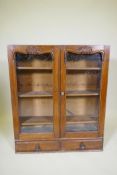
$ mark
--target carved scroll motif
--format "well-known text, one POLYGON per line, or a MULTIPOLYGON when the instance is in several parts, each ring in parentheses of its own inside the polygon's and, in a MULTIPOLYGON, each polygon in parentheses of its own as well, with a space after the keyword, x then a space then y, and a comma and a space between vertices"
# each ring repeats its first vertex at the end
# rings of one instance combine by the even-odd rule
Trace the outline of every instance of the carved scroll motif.
POLYGON ((33 54, 40 54, 42 52, 36 47, 32 46, 28 46, 26 50, 28 52, 26 53, 33 54))
POLYGON ((103 62, 104 51, 100 49, 101 50, 96 50, 93 48, 89 46, 81 47, 83 46, 79 47, 77 51, 79 55, 80 54, 90 54, 88 55, 93 54, 97 54, 95 53, 100 54, 102 55, 102 60, 103 62))
POLYGON ((83 47, 79 47, 77 51, 78 51, 79 54, 86 54, 84 53, 89 54, 90 54, 94 52, 94 51, 91 47, 87 46, 83 47))

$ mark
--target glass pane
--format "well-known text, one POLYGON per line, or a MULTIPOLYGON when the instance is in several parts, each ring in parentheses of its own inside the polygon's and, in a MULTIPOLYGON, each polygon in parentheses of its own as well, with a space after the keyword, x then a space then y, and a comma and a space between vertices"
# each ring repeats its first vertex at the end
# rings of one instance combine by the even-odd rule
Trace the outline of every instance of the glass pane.
POLYGON ((90 97, 92 96, 86 97, 69 97, 69 95, 66 99, 66 126, 65 131, 70 132, 88 131, 96 131, 98 126, 98 119, 99 101, 99 97, 90 97))
POLYGON ((48 132, 52 132, 53 130, 53 102, 52 98, 20 98, 19 101, 19 115, 21 128, 21 132, 28 132, 33 133, 38 132, 36 133, 48 132))
POLYGON ((95 123, 91 124, 93 123, 85 124, 86 123, 82 124, 67 124, 66 128, 66 132, 80 132, 84 131, 82 132, 87 131, 96 131, 97 129, 97 124, 95 123))
POLYGON ((69 52, 67 52, 66 56, 65 60, 66 58, 66 66, 69 70, 69 68, 75 68, 73 69, 78 68, 96 68, 101 67, 101 63, 102 57, 100 53, 90 54, 80 54, 69 52))
POLYGON ((26 133, 44 133, 53 132, 53 80, 53 61, 52 54, 50 53, 46 53, 38 55, 36 54, 28 54, 16 53, 16 61, 17 81, 18 92, 19 102, 19 117, 21 129, 21 132, 26 133))
POLYGON ((16 58, 17 66, 22 67, 34 67, 45 68, 49 68, 51 69, 53 65, 52 64, 53 62, 52 61, 53 57, 52 59, 52 55, 51 53, 35 54, 28 54, 16 53, 16 58))
POLYGON ((100 86, 100 77, 101 71, 89 71, 83 70, 75 72, 77 71, 71 71, 67 70, 66 83, 66 90, 69 91, 94 91, 99 90, 100 86))
POLYGON ((102 59, 102 57, 100 53, 92 54, 79 54, 68 52, 66 55, 66 93, 66 122, 65 131, 68 132, 78 132, 93 131, 97 131, 98 127, 98 123, 99 103, 99 95, 101 75, 102 59))
POLYGON ((37 70, 27 70, 29 71, 23 70, 18 70, 17 74, 18 76, 17 81, 18 79, 18 90, 19 94, 36 94, 38 95, 39 93, 46 94, 50 94, 48 93, 52 94, 53 88, 53 76, 52 72, 45 71, 41 72, 37 70))

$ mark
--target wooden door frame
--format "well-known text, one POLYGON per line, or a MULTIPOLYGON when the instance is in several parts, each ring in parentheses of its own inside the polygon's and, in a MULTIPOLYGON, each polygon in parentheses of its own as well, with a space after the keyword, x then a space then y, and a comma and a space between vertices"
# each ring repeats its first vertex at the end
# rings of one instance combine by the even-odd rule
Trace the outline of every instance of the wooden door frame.
POLYGON ((11 92, 12 110, 13 116, 14 134, 16 140, 31 140, 36 139, 34 140, 45 139, 51 139, 58 138, 60 134, 59 121, 59 115, 60 113, 59 108, 60 98, 59 100, 60 92, 60 81, 59 77, 60 77, 59 73, 60 69, 60 51, 58 47, 50 45, 27 45, 9 45, 8 48, 8 52, 9 68, 10 82, 11 92), (53 133, 31 133, 32 134, 24 133, 20 133, 20 124, 18 112, 18 97, 17 78, 16 68, 15 53, 17 52, 27 54, 27 53, 36 54, 47 52, 49 52, 50 50, 53 54, 55 59, 54 58, 53 65, 53 83, 54 87, 53 92, 53 114, 54 118, 53 125, 54 130, 53 133))
POLYGON ((20 123, 18 117, 18 96, 17 83, 16 68, 16 64, 14 56, 15 49, 14 46, 8 46, 8 54, 9 70, 10 84, 11 94, 12 110, 13 119, 14 131, 14 135, 15 139, 19 139, 20 127, 20 123))
POLYGON ((110 51, 110 47, 106 45, 105 47, 104 45, 103 54, 102 69, 101 83, 100 90, 100 102, 99 117, 99 126, 98 130, 99 130, 98 136, 101 137, 103 137, 104 133, 104 123, 105 119, 106 105, 106 98, 107 92, 108 76, 109 60, 110 51))
POLYGON ((61 47, 61 92, 64 92, 64 96, 61 96, 61 137, 66 138, 85 138, 87 137, 92 138, 99 137, 103 137, 104 131, 105 110, 106 104, 106 95, 107 87, 108 73, 109 55, 109 46, 93 45, 74 45, 72 46, 65 46, 61 47), (69 132, 65 132, 66 114, 66 96, 65 92, 66 86, 66 72, 65 57, 65 53, 66 51, 70 51, 74 53, 82 54, 86 54, 101 53, 102 55, 102 67, 101 82, 100 91, 99 110, 99 114, 98 129, 97 131, 79 132, 73 132, 75 133, 69 132))

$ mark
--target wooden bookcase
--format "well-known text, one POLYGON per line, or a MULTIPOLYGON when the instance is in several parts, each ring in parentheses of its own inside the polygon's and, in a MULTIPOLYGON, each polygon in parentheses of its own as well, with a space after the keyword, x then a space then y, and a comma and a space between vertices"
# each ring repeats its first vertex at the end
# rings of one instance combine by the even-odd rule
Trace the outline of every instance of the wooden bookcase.
POLYGON ((11 90, 12 106, 14 127, 15 145, 16 152, 35 152, 58 151, 70 151, 103 150, 104 118, 105 120, 105 112, 106 96, 108 73, 109 51, 109 46, 75 45, 34 45, 10 45, 8 48, 9 66, 11 90))

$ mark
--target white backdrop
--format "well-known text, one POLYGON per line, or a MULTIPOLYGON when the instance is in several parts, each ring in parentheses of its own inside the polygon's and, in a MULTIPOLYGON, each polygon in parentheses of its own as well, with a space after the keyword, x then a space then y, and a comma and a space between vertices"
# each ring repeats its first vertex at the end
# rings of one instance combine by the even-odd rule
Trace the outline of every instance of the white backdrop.
POLYGON ((51 174, 65 174, 69 175, 74 174, 93 174, 97 175, 101 174, 104 175, 113 175, 117 174, 117 169, 115 163, 117 152, 117 134, 116 125, 117 121, 116 117, 117 111, 117 38, 117 0, 44 0, 0 0, 0 136, 0 175, 14 174, 21 175, 27 174, 29 175, 36 174, 40 175, 51 174), (8 71, 7 48, 7 44, 106 44, 111 46, 108 89, 106 118, 105 137, 105 151, 102 153, 70 153, 60 154, 56 153, 52 154, 38 154, 20 155, 14 154, 14 148, 13 131, 11 107, 10 96, 9 75, 8 71))

